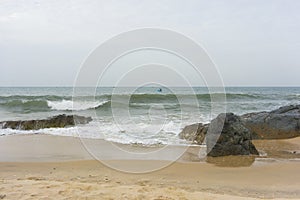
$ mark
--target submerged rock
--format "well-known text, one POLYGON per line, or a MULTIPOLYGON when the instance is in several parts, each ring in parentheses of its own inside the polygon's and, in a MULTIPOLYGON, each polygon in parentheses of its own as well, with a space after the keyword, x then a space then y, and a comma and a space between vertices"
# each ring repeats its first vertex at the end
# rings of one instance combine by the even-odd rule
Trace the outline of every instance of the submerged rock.
POLYGON ((202 144, 204 141, 206 133, 208 128, 208 124, 197 123, 195 124, 189 125, 184 128, 179 134, 179 138, 182 139, 186 139, 184 140, 190 141, 195 144, 202 144))
POLYGON ((215 157, 219 156, 238 155, 257 155, 259 154, 257 150, 251 141, 252 137, 251 138, 251 133, 248 128, 246 128, 239 116, 237 116, 232 113, 224 113, 219 115, 213 120, 209 126, 208 133, 206 134, 207 154, 209 156, 215 157))
POLYGON ((241 117, 247 128, 251 130, 252 135, 253 139, 280 139, 291 138, 295 137, 300 136, 300 105, 292 105, 288 106, 284 106, 270 112, 263 112, 251 113, 243 115, 241 117))
POLYGON ((86 117, 74 115, 68 115, 62 114, 64 115, 58 115, 47 119, 37 120, 14 121, 8 121, 0 122, 0 126, 4 129, 8 128, 22 130, 36 130, 46 128, 62 128, 76 125, 77 124, 86 124, 93 120, 92 119, 91 117, 86 117))

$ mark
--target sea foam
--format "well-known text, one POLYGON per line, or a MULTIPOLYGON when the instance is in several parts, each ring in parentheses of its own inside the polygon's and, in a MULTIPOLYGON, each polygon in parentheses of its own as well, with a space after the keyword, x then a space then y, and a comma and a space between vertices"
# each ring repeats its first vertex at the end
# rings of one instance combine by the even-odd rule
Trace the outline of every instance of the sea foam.
POLYGON ((84 101, 77 101, 67 100, 63 100, 61 101, 47 101, 48 106, 53 110, 75 110, 77 111, 82 110, 86 110, 96 108, 101 106, 109 102, 108 100, 100 101, 102 102, 84 101))

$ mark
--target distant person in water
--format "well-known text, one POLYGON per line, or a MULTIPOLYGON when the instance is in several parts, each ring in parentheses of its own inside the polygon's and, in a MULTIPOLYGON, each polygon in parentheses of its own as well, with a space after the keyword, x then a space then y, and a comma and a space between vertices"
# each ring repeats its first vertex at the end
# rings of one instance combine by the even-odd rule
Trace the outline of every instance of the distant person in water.
POLYGON ((158 92, 162 92, 162 89, 160 88, 156 91, 158 92))

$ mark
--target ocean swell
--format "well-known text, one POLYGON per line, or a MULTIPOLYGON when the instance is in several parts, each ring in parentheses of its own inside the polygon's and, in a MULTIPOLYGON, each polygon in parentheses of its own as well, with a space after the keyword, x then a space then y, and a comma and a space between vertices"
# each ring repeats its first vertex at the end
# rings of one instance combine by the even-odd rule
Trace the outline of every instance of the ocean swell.
MULTIPOLYGON (((222 100, 225 94, 221 93, 216 93, 208 94, 210 93, 196 94, 145 94, 141 93, 137 94, 128 94, 107 94, 92 96, 77 96, 73 98, 72 96, 58 96, 54 95, 36 96, 23 96, 19 95, 9 96, 0 96, 0 109, 4 109, 13 112, 27 113, 34 112, 61 111, 80 111, 94 109, 110 109, 112 100, 115 106, 121 108, 125 108, 129 107, 139 109, 147 109, 151 107, 155 108, 155 105, 159 105, 164 106, 165 109, 177 109, 183 106, 187 107, 201 107, 201 104, 205 104, 205 106, 213 100, 214 101, 222 100), (199 106, 195 100, 199 102, 199 106)), ((227 102, 262 100, 269 98, 266 95, 260 94, 227 93, 226 98, 227 102)), ((283 98, 291 98, 289 95, 283 98)))
POLYGON ((64 99, 60 101, 40 100, 13 100, 1 103, 0 104, 0 108, 14 112, 26 113, 33 112, 45 112, 53 110, 62 111, 76 111, 94 109, 98 108, 110 102, 108 100, 98 101, 78 101, 66 100, 64 99))

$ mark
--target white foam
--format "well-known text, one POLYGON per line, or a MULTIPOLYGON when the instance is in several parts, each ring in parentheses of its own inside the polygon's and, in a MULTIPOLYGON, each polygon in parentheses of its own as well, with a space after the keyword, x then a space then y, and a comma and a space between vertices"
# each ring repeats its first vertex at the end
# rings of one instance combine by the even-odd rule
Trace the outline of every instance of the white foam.
POLYGON ((174 121, 169 121, 168 123, 164 124, 163 128, 163 132, 164 131, 168 133, 179 133, 181 129, 181 127, 177 125, 174 124, 174 121))
MULTIPOLYGON (((149 126, 149 124, 141 123, 134 124, 132 123, 121 127, 110 121, 99 120, 101 121, 93 121, 86 125, 80 125, 76 127, 60 128, 49 128, 37 130, 32 130, 28 131, 22 130, 4 129, 0 129, 0 135, 28 134, 47 134, 61 136, 66 136, 86 138, 95 139, 104 139, 108 141, 120 143, 125 144, 135 144, 152 145, 161 144, 165 145, 169 144, 173 144, 184 145, 189 143, 180 139, 177 134, 179 129, 175 130, 170 127, 178 127, 178 125, 171 121, 165 126, 160 126, 161 130, 155 134, 151 132, 153 127, 149 126)), ((153 129, 156 129, 155 125, 153 129)))
POLYGON ((52 109, 55 110, 76 110, 74 111, 85 110, 95 108, 96 108, 110 101, 95 102, 91 101, 83 101, 79 102, 77 101, 73 102, 72 100, 63 100, 61 101, 47 101, 48 106, 52 109))
POLYGON ((21 135, 28 134, 45 134, 61 136, 81 137, 83 138, 102 139, 103 139, 102 135, 97 134, 94 129, 90 129, 92 128, 88 126, 78 126, 78 127, 58 128, 48 128, 36 130, 19 130, 7 128, 8 129, 0 129, 0 135, 18 135, 23 134, 21 135))

